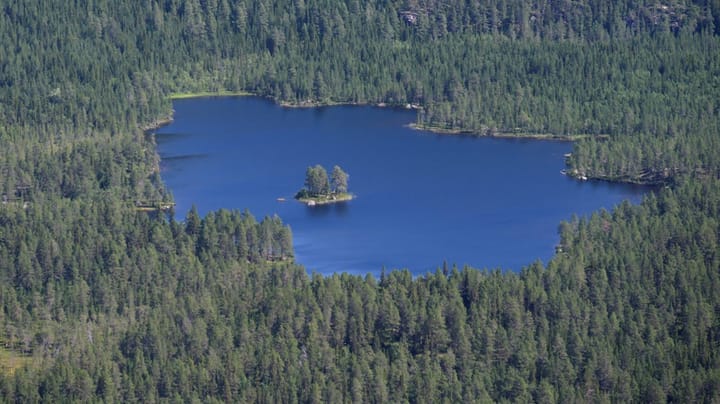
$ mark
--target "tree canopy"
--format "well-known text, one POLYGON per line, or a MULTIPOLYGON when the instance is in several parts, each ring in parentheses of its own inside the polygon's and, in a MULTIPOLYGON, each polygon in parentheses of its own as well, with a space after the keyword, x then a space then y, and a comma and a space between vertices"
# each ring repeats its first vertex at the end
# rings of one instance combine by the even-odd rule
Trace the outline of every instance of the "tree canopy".
POLYGON ((336 165, 333 168, 331 176, 332 186, 332 191, 336 193, 348 193, 348 181, 349 175, 340 167, 336 165))
POLYGON ((334 196, 347 194, 348 190, 348 180, 349 176, 339 166, 335 165, 329 178, 325 168, 320 165, 316 165, 307 168, 306 173, 304 188, 297 193, 296 198, 300 199, 309 197, 313 198, 334 196))
POLYGON ((317 165, 313 167, 308 167, 306 173, 305 186, 308 193, 312 196, 326 195, 330 193, 330 183, 326 169, 320 165, 317 165))
MULTIPOLYGON (((288 402, 464 402, 509 401, 714 402, 720 398, 720 181, 720 4, 716 1, 479 1, 395 0, 339 1, 223 0, 3 1, 0 16, 0 374, 0 397, 7 402, 105 401, 288 402), (248 212, 222 210, 205 214, 138 210, 173 200, 162 180, 153 138, 142 133, 171 117, 171 94, 250 92, 292 105, 365 104, 415 105, 418 127, 480 135, 535 136, 577 140, 567 168, 587 177, 663 184, 637 207, 627 204, 560 224, 558 253, 545 265, 536 261, 516 272, 450 267, 416 277, 403 270, 384 271, 380 278, 347 274, 311 275, 293 261, 292 231, 275 216, 257 220, 248 212)), ((326 172, 317 191, 330 189, 326 172)))

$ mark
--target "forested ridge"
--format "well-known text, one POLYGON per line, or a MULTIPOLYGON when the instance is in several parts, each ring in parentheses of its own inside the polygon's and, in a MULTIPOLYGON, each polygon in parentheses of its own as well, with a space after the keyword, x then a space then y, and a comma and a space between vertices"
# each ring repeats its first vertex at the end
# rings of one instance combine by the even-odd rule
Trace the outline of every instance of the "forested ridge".
POLYGON ((720 160, 720 4, 716 1, 532 1, 466 1, 183 0, 30 2, 0 1, 0 327, 0 393, 5 401, 202 401, 275 402, 676 401, 709 402, 720 399, 720 160), (577 139, 567 172, 594 178, 664 184, 638 207, 625 203, 614 210, 560 224, 558 253, 548 264, 534 263, 516 273, 438 265, 438 272, 414 278, 407 271, 385 271, 379 279, 346 275, 312 276, 293 262, 291 231, 277 218, 255 219, 250 212, 217 211, 200 218, 195 210, 166 215, 161 208, 173 198, 162 185, 153 139, 140 132, 171 115, 171 93, 246 91, 292 104, 379 103, 419 105, 418 126, 486 135, 541 136, 577 139))

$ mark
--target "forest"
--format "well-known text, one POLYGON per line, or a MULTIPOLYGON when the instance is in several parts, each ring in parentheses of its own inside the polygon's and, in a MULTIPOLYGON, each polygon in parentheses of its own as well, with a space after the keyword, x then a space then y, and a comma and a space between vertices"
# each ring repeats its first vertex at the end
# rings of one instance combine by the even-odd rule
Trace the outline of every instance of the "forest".
POLYGON ((101 401, 284 402, 714 402, 720 399, 720 230, 720 4, 717 0, 616 1, 478 0, 445 3, 435 0, 82 0, 66 2, 0 0, 0 400, 7 402, 101 401), (613 209, 559 223, 559 247, 549 263, 534 262, 514 272, 437 263, 438 271, 415 277, 401 268, 388 269, 380 276, 312 275, 293 261, 292 232, 277 216, 257 219, 248 211, 221 210, 204 215, 163 209, 172 201, 172 191, 164 188, 153 137, 145 132, 171 118, 173 94, 247 92, 295 105, 374 104, 418 105, 418 127, 486 136, 542 137, 575 141, 567 172, 595 179, 655 184, 659 188, 636 207, 626 202, 613 209))

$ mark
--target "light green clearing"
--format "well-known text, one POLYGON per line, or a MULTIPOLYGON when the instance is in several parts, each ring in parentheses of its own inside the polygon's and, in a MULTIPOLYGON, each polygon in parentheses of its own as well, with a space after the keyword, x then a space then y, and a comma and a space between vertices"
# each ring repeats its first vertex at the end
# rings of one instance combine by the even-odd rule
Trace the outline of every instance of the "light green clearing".
POLYGON ((1 373, 7 376, 12 376, 19 369, 30 364, 33 359, 29 356, 0 346, 0 373, 1 373))

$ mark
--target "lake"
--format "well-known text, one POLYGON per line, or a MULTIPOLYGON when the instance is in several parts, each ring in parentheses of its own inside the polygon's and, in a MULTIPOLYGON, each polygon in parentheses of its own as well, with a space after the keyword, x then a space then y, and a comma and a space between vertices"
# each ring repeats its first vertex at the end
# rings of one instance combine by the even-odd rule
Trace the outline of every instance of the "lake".
POLYGON ((325 274, 340 272, 379 274, 382 269, 408 269, 416 275, 435 270, 444 263, 516 271, 538 259, 548 262, 559 239, 558 224, 574 215, 586 215, 601 208, 610 209, 625 199, 638 203, 648 188, 594 181, 582 182, 563 176, 564 154, 573 150, 570 142, 483 138, 435 134, 407 127, 415 120, 415 111, 365 106, 338 106, 307 109, 281 107, 266 99, 251 97, 221 97, 175 100, 175 122, 156 131, 163 179, 175 197, 177 217, 181 221, 194 203, 202 214, 222 208, 248 210, 257 218, 277 214, 293 231, 296 260, 310 271, 325 274), (309 207, 292 199, 303 185, 307 166, 323 165, 329 171, 337 164, 349 174, 349 188, 358 198, 343 204, 309 207))

